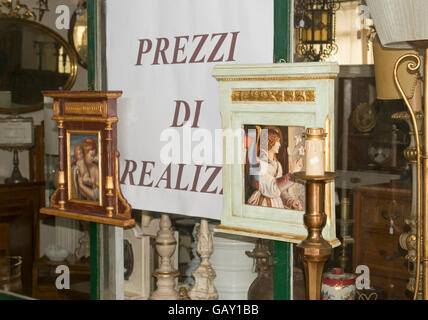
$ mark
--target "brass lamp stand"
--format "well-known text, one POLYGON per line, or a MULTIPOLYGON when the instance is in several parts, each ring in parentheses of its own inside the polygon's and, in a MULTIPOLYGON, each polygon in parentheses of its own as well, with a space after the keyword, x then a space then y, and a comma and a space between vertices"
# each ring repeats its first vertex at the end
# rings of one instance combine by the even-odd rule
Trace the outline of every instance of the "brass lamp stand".
POLYGON ((297 245, 297 250, 303 261, 306 283, 306 299, 311 300, 320 300, 321 280, 324 266, 332 251, 332 246, 322 237, 322 231, 326 223, 327 217, 324 210, 325 192, 325 184, 335 178, 338 174, 331 172, 326 172, 321 176, 307 175, 304 171, 293 174, 296 180, 302 180, 306 182, 305 190, 306 198, 306 208, 304 216, 304 223, 308 230, 308 234, 307 238, 297 245))
MULTIPOLYGON (((416 252, 416 275, 413 299, 417 299, 420 289, 419 283, 422 274, 424 275, 422 285, 423 299, 428 301, 428 277, 426 276, 428 271, 428 224, 426 223, 428 220, 428 129, 428 122, 426 117, 424 117, 423 134, 423 143, 421 144, 418 133, 415 135, 416 145, 417 197, 417 213, 416 252), (423 272, 421 270, 421 256, 423 256, 422 261, 423 272), (422 214, 422 203, 425 204, 422 214), (421 159, 423 159, 423 165, 421 168, 421 159), (422 186, 422 178, 423 180, 423 189, 422 186)), ((405 102, 409 112, 414 131, 419 133, 419 127, 417 121, 417 116, 404 92, 401 84, 399 81, 397 73, 398 67, 403 60, 411 58, 417 62, 408 62, 407 67, 409 71, 416 71, 420 69, 422 63, 420 57, 415 54, 405 54, 398 59, 394 67, 394 80, 399 91, 405 102)), ((424 49, 424 78, 424 115, 428 115, 428 42, 424 41, 417 41, 410 43, 415 46, 424 49)))

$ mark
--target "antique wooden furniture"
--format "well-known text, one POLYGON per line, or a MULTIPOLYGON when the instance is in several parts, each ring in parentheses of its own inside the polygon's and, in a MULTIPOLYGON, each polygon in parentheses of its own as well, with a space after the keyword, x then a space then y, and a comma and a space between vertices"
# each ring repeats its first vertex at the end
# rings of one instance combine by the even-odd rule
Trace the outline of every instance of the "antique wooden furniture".
POLYGON ((359 265, 368 265, 370 272, 370 286, 384 291, 386 299, 407 299, 406 290, 406 285, 409 277, 407 263, 405 256, 406 252, 400 248, 399 238, 405 227, 405 219, 409 217, 411 206, 411 186, 401 182, 369 186, 363 186, 355 189, 354 193, 353 210, 355 223, 354 228, 354 237, 355 241, 353 263, 354 269, 359 265))
POLYGON ((388 182, 393 179, 399 179, 401 174, 405 173, 406 160, 404 159, 403 152, 406 146, 408 137, 406 124, 392 119, 392 115, 398 111, 403 110, 404 106, 400 100, 377 100, 374 65, 341 65, 337 80, 338 96, 335 111, 335 123, 336 135, 335 148, 337 156, 335 162, 338 175, 335 185, 338 193, 340 204, 336 213, 338 235, 342 244, 339 250, 335 251, 336 260, 346 272, 352 272, 352 246, 354 246, 352 208, 353 190, 360 186, 375 185, 388 182))
POLYGON ((131 208, 121 193, 119 183, 119 154, 117 150, 117 110, 116 99, 123 94, 119 91, 94 92, 86 91, 44 91, 43 95, 54 98, 54 115, 52 119, 58 122, 59 159, 58 182, 59 186, 51 197, 50 208, 42 208, 41 213, 86 221, 109 224, 120 226, 130 226, 136 222, 131 217, 131 208))
MULTIPOLYGON (((27 295, 31 295, 32 287, 32 268, 33 262, 39 251, 39 240, 38 225, 39 209, 44 203, 44 186, 43 182, 31 182, 20 184, 0 184, 0 225, 6 225, 9 232, 9 239, 7 239, 9 246, 9 255, 22 256, 23 261, 22 268, 22 274, 23 294, 27 295)), ((3 241, 7 240, 2 236, 3 241)))
MULTIPOLYGON (((270 162, 281 168, 283 174, 303 170, 296 160, 304 154, 304 148, 301 144, 303 140, 298 132, 307 128, 323 128, 327 134, 326 143, 325 171, 334 171, 334 101, 335 79, 340 67, 335 63, 280 63, 271 65, 222 65, 213 67, 213 76, 219 81, 220 91, 220 107, 223 129, 235 134, 241 130, 248 131, 245 143, 239 144, 233 139, 225 139, 223 146, 223 207, 221 223, 214 231, 249 236, 253 236, 275 240, 299 243, 307 237, 307 231, 303 222, 304 206, 293 205, 304 202, 304 186, 296 184, 298 202, 292 200, 292 207, 281 198, 255 199, 261 187, 256 182, 250 186, 254 191, 247 194, 247 188, 252 174, 247 174, 247 167, 254 167, 255 162, 244 159, 240 159, 239 155, 246 154, 249 160, 254 153, 260 160, 264 155, 251 152, 252 141, 259 141, 247 130, 247 126, 259 126, 262 130, 271 127, 273 131, 277 130, 282 148, 296 150, 296 156, 292 153, 284 156, 284 161, 270 162)), ((340 245, 335 233, 334 181, 327 183, 325 195, 325 208, 327 216, 326 226, 323 231, 323 237, 334 246, 340 245)), ((290 200, 294 197, 286 195, 290 200)))
POLYGON ((9 256, 10 254, 10 239, 9 224, 5 223, 0 223, 0 256, 9 256))

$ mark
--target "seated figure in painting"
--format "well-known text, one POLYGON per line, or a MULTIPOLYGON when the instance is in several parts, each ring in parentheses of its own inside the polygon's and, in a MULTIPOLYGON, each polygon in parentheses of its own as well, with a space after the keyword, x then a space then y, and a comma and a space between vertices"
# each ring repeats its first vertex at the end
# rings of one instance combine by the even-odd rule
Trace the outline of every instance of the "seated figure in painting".
POLYGON ((74 148, 74 160, 72 165, 75 165, 74 171, 74 175, 77 179, 77 175, 83 176, 82 177, 83 181, 87 181, 87 182, 91 180, 89 172, 84 159, 84 154, 82 146, 78 143, 74 148))
MULTIPOLYGON (((285 206, 281 194, 295 183, 290 178, 292 171, 283 175, 283 169, 281 164, 277 159, 276 154, 278 153, 281 146, 281 137, 279 129, 275 128, 268 128, 267 142, 263 143, 263 134, 261 139, 260 154, 257 160, 259 170, 259 174, 252 177, 255 179, 255 185, 257 190, 252 193, 247 202, 249 205, 263 206, 277 208, 289 208, 285 206), (267 150, 262 146, 267 146, 267 150)), ((290 202, 290 203, 293 208, 293 202, 290 202)), ((260 133, 260 128, 257 129, 260 133)))
MULTIPOLYGON (((98 201, 99 199, 99 186, 98 179, 99 175, 98 168, 98 164, 95 160, 97 153, 97 149, 95 141, 90 138, 86 138, 82 143, 81 148, 83 151, 83 162, 80 162, 80 166, 78 165, 81 160, 77 156, 76 167, 73 172, 77 193, 81 199, 87 200, 98 201)), ((75 150, 76 151, 76 145, 75 150)))

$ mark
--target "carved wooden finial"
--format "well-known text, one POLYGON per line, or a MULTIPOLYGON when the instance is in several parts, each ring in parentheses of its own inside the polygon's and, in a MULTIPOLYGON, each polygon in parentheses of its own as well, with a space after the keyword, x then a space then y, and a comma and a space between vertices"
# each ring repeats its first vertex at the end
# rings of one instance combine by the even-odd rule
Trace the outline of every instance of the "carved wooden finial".
POLYGON ((195 282, 189 293, 190 298, 193 300, 213 300, 218 299, 218 293, 214 285, 214 279, 216 276, 215 272, 211 266, 209 259, 213 251, 213 242, 212 235, 209 229, 207 220, 201 218, 201 221, 198 239, 197 250, 201 258, 201 263, 192 274, 195 278, 195 282))

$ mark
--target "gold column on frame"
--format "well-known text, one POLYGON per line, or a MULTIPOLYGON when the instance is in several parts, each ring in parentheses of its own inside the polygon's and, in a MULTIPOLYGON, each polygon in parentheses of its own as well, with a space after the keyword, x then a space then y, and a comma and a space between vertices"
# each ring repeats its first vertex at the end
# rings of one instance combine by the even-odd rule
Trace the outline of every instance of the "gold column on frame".
MULTIPOLYGON (((58 200, 59 209, 64 210, 65 208, 65 201, 66 197, 65 186, 65 165, 61 160, 59 163, 58 177, 59 193, 59 202, 58 200)), ((64 150, 64 135, 65 131, 63 125, 63 121, 58 121, 58 146, 59 154, 63 154, 64 150)))

